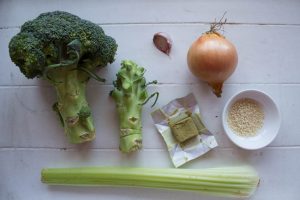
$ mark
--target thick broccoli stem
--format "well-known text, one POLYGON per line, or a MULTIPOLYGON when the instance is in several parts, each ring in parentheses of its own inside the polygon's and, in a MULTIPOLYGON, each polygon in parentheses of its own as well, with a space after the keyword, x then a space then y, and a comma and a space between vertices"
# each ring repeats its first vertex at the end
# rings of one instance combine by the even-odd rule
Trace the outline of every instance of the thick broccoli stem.
POLYGON ((147 97, 147 93, 146 89, 145 80, 143 76, 145 71, 143 67, 138 67, 134 62, 130 61, 122 61, 122 66, 117 75, 117 79, 114 83, 115 89, 111 92, 111 96, 113 97, 116 102, 119 117, 120 125, 120 143, 119 147, 121 151, 126 153, 138 150, 142 147, 142 125, 141 118, 142 106, 147 97))
POLYGON ((133 94, 134 95, 132 95, 128 97, 124 97, 122 103, 117 104, 117 108, 119 116, 120 130, 120 150, 123 152, 131 152, 140 149, 142 146, 142 125, 141 116, 142 108, 141 103, 138 97, 133 94))
POLYGON ((122 66, 117 74, 117 79, 114 83, 114 89, 111 93, 111 95, 114 99, 116 103, 119 117, 120 125, 120 150, 125 153, 136 151, 142 147, 142 106, 151 98, 155 95, 158 97, 158 93, 154 93, 148 97, 148 94, 146 89, 147 85, 157 83, 157 81, 154 81, 147 84, 144 76, 145 70, 143 67, 139 67, 134 61, 126 60, 121 63, 122 66))
POLYGON ((55 87, 57 92, 58 102, 54 105, 54 109, 59 115, 61 119, 66 133, 68 138, 71 143, 81 143, 95 139, 95 130, 89 106, 86 100, 86 87, 87 79, 82 79, 83 73, 77 70, 63 69, 56 69, 60 71, 58 72, 61 79, 57 82, 52 83, 55 87))

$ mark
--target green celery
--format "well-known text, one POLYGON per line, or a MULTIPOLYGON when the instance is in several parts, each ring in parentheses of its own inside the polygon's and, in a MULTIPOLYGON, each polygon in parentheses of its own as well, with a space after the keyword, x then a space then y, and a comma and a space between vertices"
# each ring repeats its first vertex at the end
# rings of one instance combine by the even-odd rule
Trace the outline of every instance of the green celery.
POLYGON ((205 169, 162 169, 138 168, 104 167, 71 168, 50 168, 42 170, 42 182, 51 185, 87 185, 120 186, 156 188, 182 190, 201 192, 208 194, 230 197, 248 197, 254 192, 259 182, 259 177, 253 169, 248 167, 243 166, 241 167, 229 167, 205 169))

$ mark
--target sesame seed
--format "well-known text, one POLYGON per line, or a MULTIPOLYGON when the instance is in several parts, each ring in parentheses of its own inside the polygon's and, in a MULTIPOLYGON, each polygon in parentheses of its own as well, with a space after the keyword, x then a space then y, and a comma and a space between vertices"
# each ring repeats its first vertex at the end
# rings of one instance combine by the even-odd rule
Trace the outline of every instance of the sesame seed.
POLYGON ((228 114, 227 121, 229 125, 229 126, 237 135, 245 137, 249 137, 256 136, 258 132, 263 126, 264 117, 264 113, 260 104, 256 101, 252 99, 248 98, 244 98, 237 101, 230 107, 228 114))

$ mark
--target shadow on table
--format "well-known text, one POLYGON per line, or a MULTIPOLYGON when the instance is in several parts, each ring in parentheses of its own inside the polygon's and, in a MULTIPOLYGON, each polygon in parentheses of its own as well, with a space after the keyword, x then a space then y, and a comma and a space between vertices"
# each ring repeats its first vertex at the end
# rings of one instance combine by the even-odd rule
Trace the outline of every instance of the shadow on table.
POLYGON ((194 192, 167 190, 147 188, 122 187, 117 187, 103 186, 99 187, 95 186, 82 186, 84 187, 76 186, 48 186, 48 187, 52 194, 63 196, 67 195, 71 197, 72 196, 76 197, 77 200, 82 198, 89 199, 119 199, 117 200, 128 199, 132 200, 139 199, 164 200, 168 199, 177 200, 182 200, 186 199, 195 200, 203 199, 208 200, 225 200, 230 198, 219 197, 209 196, 194 192))

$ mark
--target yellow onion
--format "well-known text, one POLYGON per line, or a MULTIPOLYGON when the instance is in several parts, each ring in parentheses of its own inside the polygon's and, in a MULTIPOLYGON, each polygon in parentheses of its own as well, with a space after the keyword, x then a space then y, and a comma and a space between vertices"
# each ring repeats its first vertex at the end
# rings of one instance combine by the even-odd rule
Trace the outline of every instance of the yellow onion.
POLYGON ((222 35, 214 31, 210 31, 205 33, 196 40, 191 46, 188 51, 187 60, 190 71, 197 77, 201 80, 207 82, 212 88, 214 93, 217 97, 221 97, 223 83, 234 71, 237 65, 238 61, 238 57, 236 49, 234 45, 222 35))

